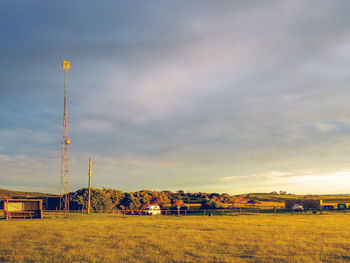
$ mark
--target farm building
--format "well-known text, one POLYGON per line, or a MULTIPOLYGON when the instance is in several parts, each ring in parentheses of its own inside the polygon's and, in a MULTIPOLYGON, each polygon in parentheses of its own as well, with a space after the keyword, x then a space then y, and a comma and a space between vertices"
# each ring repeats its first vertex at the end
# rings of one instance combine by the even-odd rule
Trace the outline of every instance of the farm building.
POLYGON ((298 204, 302 205, 304 209, 321 209, 322 205, 322 200, 312 199, 292 199, 290 200, 285 200, 285 208, 289 208, 291 209, 294 204, 298 204))
POLYGON ((6 219, 23 218, 43 218, 42 204, 42 200, 36 199, 6 199, 4 202, 4 215, 6 219))
POLYGON ((43 209, 46 210, 58 210, 59 208, 60 197, 58 196, 44 196, 42 197, 36 197, 33 199, 39 199, 43 200, 43 209))
POLYGON ((30 196, 10 196, 12 197, 0 198, 0 207, 1 211, 4 207, 2 206, 6 199, 29 199, 42 200, 42 204, 43 210, 58 210, 59 208, 60 196, 38 196, 34 197, 30 196))

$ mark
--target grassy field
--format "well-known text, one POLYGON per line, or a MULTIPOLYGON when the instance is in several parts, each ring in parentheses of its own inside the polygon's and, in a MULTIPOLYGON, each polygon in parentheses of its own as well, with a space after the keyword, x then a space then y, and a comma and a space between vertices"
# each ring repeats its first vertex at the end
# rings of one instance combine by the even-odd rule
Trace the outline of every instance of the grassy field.
POLYGON ((202 216, 180 217, 170 216, 166 217, 128 216, 121 216, 102 214, 93 215, 69 215, 57 217, 47 217, 42 220, 16 220, 10 221, 0 220, 0 262, 336 262, 350 262, 350 215, 344 214, 320 215, 261 215, 223 216, 206 217, 202 216))

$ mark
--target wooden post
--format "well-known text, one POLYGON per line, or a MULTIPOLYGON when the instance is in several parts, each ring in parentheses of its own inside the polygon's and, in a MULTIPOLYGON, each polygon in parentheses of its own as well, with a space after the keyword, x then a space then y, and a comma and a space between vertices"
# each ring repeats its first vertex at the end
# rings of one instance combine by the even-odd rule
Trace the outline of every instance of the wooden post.
POLYGON ((41 199, 39 203, 40 215, 41 220, 43 217, 43 206, 42 201, 41 199))
POLYGON ((87 213, 90 214, 90 210, 91 204, 90 200, 91 196, 91 167, 92 161, 90 157, 89 160, 89 168, 88 175, 89 179, 88 184, 88 209, 87 213))
POLYGON ((6 202, 4 204, 4 209, 6 216, 6 220, 10 219, 9 218, 8 207, 8 200, 6 200, 6 202))

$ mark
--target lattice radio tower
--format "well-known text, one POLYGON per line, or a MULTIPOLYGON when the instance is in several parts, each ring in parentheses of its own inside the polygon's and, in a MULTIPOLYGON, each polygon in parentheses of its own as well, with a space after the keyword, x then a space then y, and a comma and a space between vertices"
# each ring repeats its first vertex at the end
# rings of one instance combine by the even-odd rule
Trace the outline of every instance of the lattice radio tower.
POLYGON ((62 67, 65 73, 64 86, 64 103, 63 126, 62 141, 61 164, 61 170, 60 193, 60 210, 69 211, 69 201, 68 166, 68 145, 70 144, 70 140, 68 139, 67 124, 67 73, 70 67, 70 61, 62 61, 62 67))

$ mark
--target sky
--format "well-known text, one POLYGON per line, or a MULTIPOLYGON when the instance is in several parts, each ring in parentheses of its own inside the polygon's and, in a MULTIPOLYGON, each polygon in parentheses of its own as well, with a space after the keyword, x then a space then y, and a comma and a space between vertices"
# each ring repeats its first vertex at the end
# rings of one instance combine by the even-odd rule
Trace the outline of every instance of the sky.
POLYGON ((92 181, 94 187, 134 191, 143 189, 240 194, 254 192, 285 191, 298 194, 350 193, 350 9, 349 1, 302 0, 288 1, 171 1, 167 0, 149 1, 29 1, 5 0, 0 2, 0 187, 5 189, 59 193, 64 84, 64 72, 61 66, 62 60, 70 61, 71 67, 68 73, 68 134, 71 141, 69 148, 69 188, 73 191, 87 186, 88 160, 90 156, 96 161, 92 181))

